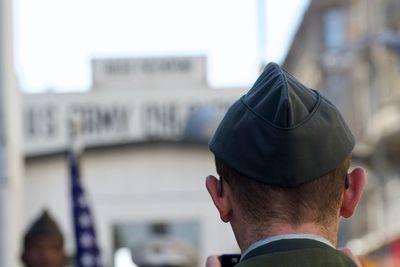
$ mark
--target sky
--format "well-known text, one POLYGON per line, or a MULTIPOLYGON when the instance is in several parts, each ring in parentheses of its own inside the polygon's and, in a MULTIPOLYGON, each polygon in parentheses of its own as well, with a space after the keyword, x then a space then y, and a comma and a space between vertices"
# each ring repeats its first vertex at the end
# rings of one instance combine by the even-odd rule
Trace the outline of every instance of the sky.
POLYGON ((207 59, 207 72, 209 84, 214 87, 250 86, 257 77, 261 62, 277 61, 282 62, 309 0, 266 0, 265 9, 260 12, 259 5, 260 0, 119 0, 14 0, 14 42, 15 66, 20 88, 26 92, 72 92, 89 90, 91 86, 91 67, 90 63, 92 58, 122 57, 144 57, 205 55, 207 59), (265 29, 265 40, 264 49, 260 49, 260 32, 265 29), (265 11, 265 24, 262 28, 257 15, 265 11))

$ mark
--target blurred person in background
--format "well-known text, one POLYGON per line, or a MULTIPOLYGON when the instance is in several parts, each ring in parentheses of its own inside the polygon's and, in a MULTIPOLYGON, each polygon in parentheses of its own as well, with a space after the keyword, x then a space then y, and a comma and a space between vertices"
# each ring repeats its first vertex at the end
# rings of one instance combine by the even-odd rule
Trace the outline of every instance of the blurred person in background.
POLYGON ((22 261, 26 267, 63 267, 66 263, 66 256, 64 248, 64 239, 61 231, 57 224, 48 213, 46 210, 32 224, 24 235, 23 244, 22 261))
MULTIPOLYGON (((354 138, 340 113, 334 105, 317 91, 307 88, 283 68, 274 63, 270 63, 247 94, 242 97, 232 105, 223 119, 209 144, 210 149, 214 154, 219 181, 215 176, 207 176, 206 187, 218 211, 222 221, 230 223, 242 253, 238 267, 255 266, 336 266, 360 266, 349 250, 340 251, 336 249, 338 228, 340 217, 348 218, 353 214, 364 190, 365 174, 361 167, 349 172, 352 151, 355 144, 354 138)), ((207 259, 207 266, 220 266, 220 258, 212 256, 207 259)))
POLYGON ((196 249, 190 244, 174 237, 169 232, 168 225, 163 223, 154 223, 151 228, 151 236, 135 245, 132 249, 132 261, 139 267, 194 267, 198 266, 196 249))

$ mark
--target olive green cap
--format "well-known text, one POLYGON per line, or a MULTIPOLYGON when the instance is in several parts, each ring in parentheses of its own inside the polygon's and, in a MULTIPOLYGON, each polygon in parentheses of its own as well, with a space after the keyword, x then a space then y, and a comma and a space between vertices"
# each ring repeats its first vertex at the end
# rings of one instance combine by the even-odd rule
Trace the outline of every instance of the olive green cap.
POLYGON ((295 187, 318 178, 334 169, 350 154, 354 147, 356 141, 337 108, 328 100, 318 92, 308 88, 295 79, 292 75, 275 63, 269 63, 248 93, 240 98, 230 107, 216 131, 209 144, 209 148, 217 158, 246 177, 271 185, 283 187, 295 187))
POLYGON ((63 240, 63 235, 59 227, 55 221, 49 214, 47 210, 44 210, 38 218, 34 221, 25 234, 24 239, 24 244, 26 245, 28 241, 33 240, 34 238, 50 236, 58 236, 62 238, 63 240))

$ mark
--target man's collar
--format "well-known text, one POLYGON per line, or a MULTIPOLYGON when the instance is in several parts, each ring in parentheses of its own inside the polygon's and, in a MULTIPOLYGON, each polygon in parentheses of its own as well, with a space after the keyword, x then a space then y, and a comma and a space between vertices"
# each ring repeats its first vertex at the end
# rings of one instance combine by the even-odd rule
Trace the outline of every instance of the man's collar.
POLYGON ((325 244, 333 248, 335 247, 330 243, 330 241, 323 237, 317 235, 309 234, 287 234, 285 235, 279 235, 266 238, 258 241, 249 246, 241 256, 241 260, 245 259, 245 258, 249 253, 250 252, 264 245, 277 241, 281 240, 294 239, 305 239, 317 241, 325 244))

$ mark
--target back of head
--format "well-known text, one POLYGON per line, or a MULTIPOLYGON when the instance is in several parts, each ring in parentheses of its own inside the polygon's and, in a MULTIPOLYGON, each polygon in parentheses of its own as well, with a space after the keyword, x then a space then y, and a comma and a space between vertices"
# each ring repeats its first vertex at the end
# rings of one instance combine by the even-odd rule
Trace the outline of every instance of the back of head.
POLYGON ((337 214, 340 204, 340 199, 344 188, 346 173, 350 163, 350 157, 348 157, 335 169, 319 178, 307 183, 293 187, 285 187, 269 185, 250 178, 239 173, 234 169, 225 164, 216 157, 216 166, 219 176, 225 180, 229 184, 236 202, 240 205, 246 220, 256 227, 260 226, 260 223, 265 226, 286 224, 296 227, 302 224, 309 223, 317 223, 323 229, 328 228, 338 214, 337 214))
POLYGON ((210 150, 215 154, 218 174, 229 183, 235 196, 249 219, 255 222, 276 221, 296 225, 310 221, 324 224, 338 208, 339 203, 350 161, 349 157, 355 143, 351 133, 340 113, 333 104, 318 92, 303 85, 284 69, 274 63, 270 63, 248 93, 235 102, 228 111, 209 144, 210 150))

